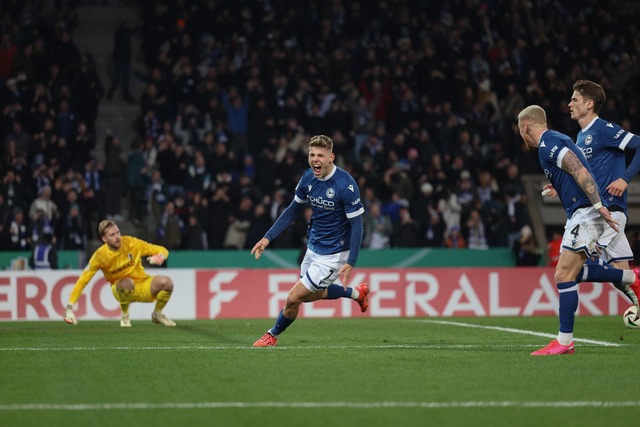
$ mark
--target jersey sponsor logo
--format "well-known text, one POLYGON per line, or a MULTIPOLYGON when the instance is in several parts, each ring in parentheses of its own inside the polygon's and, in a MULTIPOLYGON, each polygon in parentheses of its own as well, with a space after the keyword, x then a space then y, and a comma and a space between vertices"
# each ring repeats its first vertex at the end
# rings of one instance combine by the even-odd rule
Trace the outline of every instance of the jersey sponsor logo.
POLYGON ((332 188, 328 188, 326 191, 326 196, 329 198, 333 198, 335 195, 335 190, 332 188))
POLYGON ((357 205, 361 200, 359 196, 357 199, 351 202, 352 207, 353 205, 357 205))
POLYGON ((348 185, 347 187, 350 191, 355 192, 354 190, 354 186, 352 185, 348 185))
POLYGON ((132 260, 130 261, 124 265, 115 269, 110 272, 113 276, 114 275, 128 269, 133 267, 135 264, 136 263, 132 260))
POLYGON ((617 139, 626 132, 624 129, 620 129, 616 134, 613 139, 617 139))
POLYGON ((130 252, 127 257, 128 257, 129 260, 133 260, 133 256, 130 252))
POLYGON ((593 148, 591 147, 584 147, 582 148, 581 149, 582 153, 584 154, 587 159, 589 159, 593 157, 592 151, 593 153, 593 148))
POLYGON ((584 142, 586 146, 591 144, 593 140, 593 136, 591 135, 587 135, 584 142))
POLYGON ((554 146, 551 150, 548 157, 553 158, 555 154, 558 149, 558 146, 554 146))
POLYGON ((335 202, 330 200, 327 200, 320 196, 318 197, 310 196, 309 199, 313 207, 318 207, 322 209, 329 210, 334 210, 335 208, 335 202))

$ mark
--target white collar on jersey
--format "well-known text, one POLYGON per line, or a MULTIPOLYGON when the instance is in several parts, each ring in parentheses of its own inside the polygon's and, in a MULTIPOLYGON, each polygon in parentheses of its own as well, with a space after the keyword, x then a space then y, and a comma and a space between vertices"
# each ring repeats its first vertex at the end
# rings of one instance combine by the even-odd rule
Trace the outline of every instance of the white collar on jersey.
POLYGON ((596 116, 589 124, 582 129, 583 132, 589 129, 596 121, 599 117, 600 116, 596 116))
POLYGON ((332 171, 324 177, 322 178, 316 178, 321 181, 325 181, 329 179, 335 174, 337 170, 337 167, 334 163, 332 171))

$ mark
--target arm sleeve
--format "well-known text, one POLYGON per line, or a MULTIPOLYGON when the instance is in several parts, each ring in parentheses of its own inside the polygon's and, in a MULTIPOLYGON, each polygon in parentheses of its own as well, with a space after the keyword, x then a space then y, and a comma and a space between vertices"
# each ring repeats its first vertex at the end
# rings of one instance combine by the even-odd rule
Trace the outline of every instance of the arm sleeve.
POLYGON ((160 254, 164 256, 165 260, 169 257, 169 253, 168 249, 160 245, 152 244, 140 239, 135 238, 135 243, 138 247, 140 251, 141 256, 151 256, 155 255, 160 254))
POLYGON ((358 258, 360 248, 362 243, 363 233, 363 223, 362 214, 357 216, 349 219, 351 230, 350 252, 347 262, 350 266, 355 266, 358 258))
POLYGON ((271 241, 283 232, 297 217, 303 210, 304 204, 299 203, 293 200, 289 206, 285 209, 272 226, 267 232, 264 237, 271 241))
POLYGON ((69 299, 68 304, 75 305, 77 301, 81 295, 84 289, 87 285, 91 279, 100 268, 94 253, 87 266, 79 278, 74 287, 72 291, 69 299))
POLYGON ((627 145, 627 149, 635 150, 635 154, 629 165, 626 169, 622 176, 622 177, 628 184, 640 171, 640 136, 634 135, 631 139, 627 145))

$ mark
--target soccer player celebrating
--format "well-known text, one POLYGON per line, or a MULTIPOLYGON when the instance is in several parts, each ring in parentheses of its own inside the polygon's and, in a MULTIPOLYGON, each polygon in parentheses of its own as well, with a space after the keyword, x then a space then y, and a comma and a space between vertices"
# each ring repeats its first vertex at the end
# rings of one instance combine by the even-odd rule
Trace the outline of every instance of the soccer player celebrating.
MULTIPOLYGON (((541 166, 563 204, 567 217, 559 261, 556 267, 554 279, 559 292, 559 332, 557 338, 544 347, 530 354, 535 355, 574 354, 573 331, 576 311, 578 306, 578 287, 576 278, 588 256, 597 256, 597 240, 606 234, 618 232, 617 225, 608 209, 603 205, 599 190, 585 156, 569 137, 561 133, 548 129, 545 110, 536 105, 531 105, 522 110, 518 116, 518 126, 520 134, 528 149, 537 149, 541 166)), ((588 280, 600 282, 620 282, 628 286, 636 280, 636 274, 631 270, 623 270, 601 265, 594 265, 588 267, 588 280)))
POLYGON ((142 257, 147 256, 148 263, 160 265, 168 258, 168 250, 161 246, 151 244, 131 236, 122 236, 116 223, 110 220, 102 220, 98 227, 98 232, 104 244, 95 251, 84 271, 76 283, 72 291, 65 311, 64 320, 68 323, 77 325, 77 320, 73 311, 73 307, 89 282, 98 270, 102 271, 106 279, 110 282, 113 295, 120 304, 122 311, 120 327, 131 327, 129 312, 129 303, 134 302, 156 302, 155 309, 150 319, 155 323, 173 327, 177 325, 163 314, 162 310, 170 299, 173 288, 173 280, 165 275, 149 276, 142 266, 142 257))
POLYGON ((258 347, 276 346, 279 335, 296 319, 301 304, 323 299, 351 298, 357 301, 362 312, 367 311, 369 287, 365 282, 354 288, 347 287, 352 270, 356 263, 362 241, 363 229, 362 215, 365 211, 360 199, 359 188, 351 175, 334 164, 333 141, 325 135, 317 135, 310 138, 308 159, 310 167, 304 174, 295 189, 295 198, 279 217, 261 240, 256 243, 251 252, 258 260, 272 240, 286 229, 304 209, 305 204, 309 203, 312 209, 312 215, 309 226, 307 250, 301 265, 300 278, 290 291, 283 309, 279 314, 274 326, 252 345, 258 347), (342 277, 343 286, 333 284, 338 277, 342 277))
MULTIPOLYGON (((629 269, 629 261, 635 259, 625 232, 627 217, 627 187, 632 178, 640 172, 640 137, 623 129, 619 125, 602 119, 598 115, 606 100, 604 89, 597 83, 587 80, 577 80, 573 86, 573 93, 569 103, 570 117, 580 125, 581 129, 577 136, 576 145, 582 150, 590 165, 597 184, 603 193, 603 202, 607 207, 618 226, 618 234, 608 233, 596 242, 600 248, 600 260, 621 269, 629 269), (634 151, 634 157, 627 168, 625 151, 634 151)), ((637 298, 640 294, 640 280, 636 280, 629 288, 619 283, 614 283, 634 304, 638 304, 637 298)))

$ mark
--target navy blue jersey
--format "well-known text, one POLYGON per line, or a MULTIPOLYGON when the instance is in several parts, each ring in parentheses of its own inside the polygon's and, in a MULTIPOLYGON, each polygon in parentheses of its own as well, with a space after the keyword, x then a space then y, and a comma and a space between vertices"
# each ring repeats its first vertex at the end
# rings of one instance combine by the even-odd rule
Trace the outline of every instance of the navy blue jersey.
POLYGON ((350 249, 351 231, 349 219, 364 214, 364 209, 360 197, 358 186, 350 174, 335 165, 334 170, 321 180, 315 177, 311 168, 306 171, 300 180, 295 190, 295 202, 303 204, 309 202, 313 210, 308 237, 308 248, 319 255, 326 255, 344 251, 350 249))
POLYGON ((541 136, 538 155, 540 163, 544 171, 546 177, 550 180, 560 199, 567 214, 567 218, 571 218, 575 210, 584 207, 592 206, 592 204, 582 189, 572 176, 561 168, 562 160, 569 150, 574 153, 589 172, 592 173, 591 168, 584 154, 573 142, 568 136, 556 131, 550 130, 546 130, 541 136))
POLYGON ((594 177, 602 193, 603 204, 608 207, 615 205, 623 209, 627 214, 627 194, 626 190, 621 196, 614 196, 606 192, 607 185, 622 177, 626 169, 626 160, 624 152, 632 138, 639 138, 631 133, 626 131, 616 124, 597 117, 594 121, 578 133, 576 144, 585 155, 593 171, 594 177))

